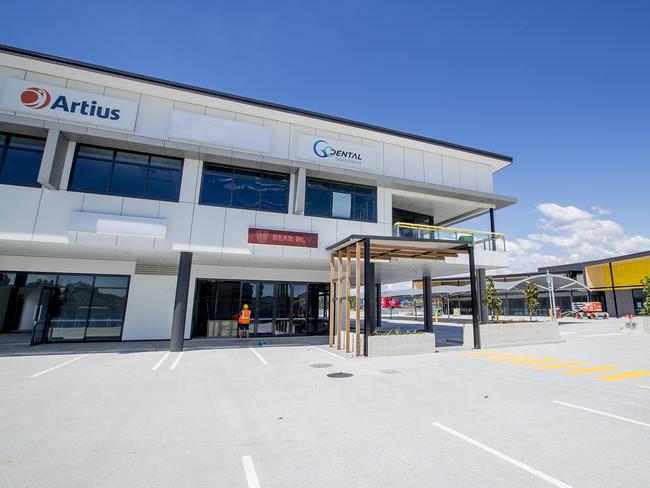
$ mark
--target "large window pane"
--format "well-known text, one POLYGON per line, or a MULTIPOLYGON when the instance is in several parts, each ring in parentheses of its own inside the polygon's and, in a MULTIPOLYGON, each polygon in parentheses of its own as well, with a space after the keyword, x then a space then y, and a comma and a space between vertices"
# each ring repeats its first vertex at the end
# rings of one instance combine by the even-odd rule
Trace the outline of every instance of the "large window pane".
POLYGON ((147 165, 127 164, 116 162, 113 169, 113 173, 111 181, 110 193, 128 196, 143 196, 145 193, 145 185, 147 170, 147 165))
POLYGON ((182 168, 182 160, 125 151, 115 151, 108 149, 91 147, 82 145, 78 148, 70 186, 71 190, 126 196, 142 197, 160 200, 177 201, 179 196, 182 168))
POLYGON ((38 152, 29 150, 16 149, 11 144, 6 151, 4 161, 0 175, 0 183, 18 185, 39 187, 40 185, 37 180, 43 153, 42 151, 38 152))
POLYGON ((95 279, 95 287, 108 287, 123 288, 127 288, 129 283, 129 278, 125 276, 97 276, 95 279))
POLYGON ((316 180, 307 180, 305 211, 306 215, 327 217, 331 216, 331 187, 330 183, 316 180))
POLYGON ((232 207, 253 208, 260 208, 260 200, 261 178, 259 173, 244 171, 235 171, 234 176, 234 190, 232 200, 232 207))
POLYGON ((226 206, 230 205, 233 186, 233 177, 232 170, 226 170, 207 166, 203 173, 203 177, 200 203, 226 206))
POLYGON ((86 334, 86 338, 105 339, 119 339, 121 335, 125 310, 127 290, 124 288, 95 288, 92 297, 92 301, 86 334))
POLYGON ((339 218, 348 219, 351 217, 352 197, 352 193, 345 193, 334 191, 332 193, 332 217, 339 218))
POLYGON ((70 189, 74 191, 87 192, 103 193, 107 192, 112 168, 112 163, 109 161, 103 161, 78 157, 75 163, 70 189))
POLYGON ((161 200, 177 200, 180 187, 181 177, 181 171, 179 170, 156 167, 152 165, 149 169, 146 195, 149 197, 161 200))
POLYGON ((54 305, 52 306, 50 323, 49 340, 53 341, 70 340, 83 340, 84 338, 92 293, 92 286, 88 284, 87 277, 60 277, 59 283, 68 283, 56 287, 54 305))
POLYGON ((282 175, 264 175, 262 179, 262 192, 261 209, 271 211, 286 212, 288 209, 289 183, 289 177, 282 175))
POLYGON ((353 220, 370 221, 376 221, 376 193, 374 189, 361 187, 355 187, 354 208, 353 220))

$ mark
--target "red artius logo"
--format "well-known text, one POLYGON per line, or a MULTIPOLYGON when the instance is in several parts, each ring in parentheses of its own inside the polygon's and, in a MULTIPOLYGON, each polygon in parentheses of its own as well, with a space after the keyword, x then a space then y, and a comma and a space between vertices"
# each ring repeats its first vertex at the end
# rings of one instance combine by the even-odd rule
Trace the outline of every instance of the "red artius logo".
POLYGON ((52 110, 59 110, 68 113, 72 113, 90 117, 94 117, 102 119, 116 120, 120 120, 120 109, 102 106, 95 100, 74 100, 70 95, 70 101, 66 95, 59 95, 53 100, 49 92, 43 88, 31 87, 24 90, 20 95, 21 102, 27 107, 31 109, 41 109, 48 108, 52 110))
POLYGON ((25 90, 21 93, 20 98, 22 103, 29 108, 36 109, 41 109, 46 107, 50 104, 51 100, 51 96, 47 90, 41 88, 35 87, 30 87, 25 90))

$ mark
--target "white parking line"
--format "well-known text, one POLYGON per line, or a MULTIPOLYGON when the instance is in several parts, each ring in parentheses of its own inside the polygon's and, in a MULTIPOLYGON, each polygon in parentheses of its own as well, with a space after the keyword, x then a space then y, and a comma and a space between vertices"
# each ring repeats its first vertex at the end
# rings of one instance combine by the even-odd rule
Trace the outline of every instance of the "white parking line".
POLYGON ((265 365, 269 363, 253 348, 253 347, 249 346, 249 348, 259 359, 265 365))
POLYGON ((83 355, 78 356, 58 365, 37 373, 30 376, 30 378, 34 378, 42 375, 62 367, 79 360, 87 356, 87 354, 83 354, 83 355))
POLYGON ((650 389, 650 386, 642 385, 636 385, 637 387, 646 389, 650 389))
POLYGON ((578 332, 560 332, 560 335, 567 335, 574 334, 578 334, 578 332))
POLYGON ((153 371, 156 371, 162 364, 167 358, 170 354, 170 353, 168 350, 163 356, 152 368, 153 371))
POLYGON ((564 488, 571 488, 571 486, 555 478, 525 464, 480 442, 475 440, 440 423, 434 422, 433 425, 479 448, 534 475, 544 480, 557 487, 564 488))
POLYGON ((650 424, 631 419, 604 412, 597 410, 592 409, 565 402, 559 401, 552 401, 555 403, 586 411, 597 414, 609 417, 643 426, 650 427, 650 424))
POLYGON ((242 456, 242 462, 247 481, 248 487, 251 488, 260 488, 260 484, 256 472, 252 459, 250 455, 242 456))
POLYGON ((347 359, 336 354, 318 347, 313 346, 315 347, 311 347, 324 353, 326 353, 339 359, 347 359))
POLYGON ((603 334, 596 334, 586 335, 582 335, 579 337, 589 338, 596 337, 615 336, 622 335, 619 333, 607 333, 603 334))
POLYGON ((175 359, 171 366, 170 365, 170 370, 174 370, 177 366, 184 352, 182 350, 175 359))

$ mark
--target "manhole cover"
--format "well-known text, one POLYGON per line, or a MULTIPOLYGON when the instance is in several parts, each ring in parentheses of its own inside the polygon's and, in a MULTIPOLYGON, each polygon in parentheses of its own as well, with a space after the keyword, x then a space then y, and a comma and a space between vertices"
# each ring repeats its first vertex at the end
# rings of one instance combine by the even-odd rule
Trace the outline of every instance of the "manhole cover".
POLYGON ((327 375, 328 377, 333 378, 345 378, 352 377, 353 375, 349 373, 337 372, 339 373, 331 373, 327 375))
POLYGON ((314 364, 311 364, 310 367, 315 368, 327 368, 332 366, 332 364, 324 363, 318 363, 314 364))
POLYGON ((383 370, 379 371, 385 374, 399 374, 400 372, 399 370, 393 369, 389 369, 387 370, 383 370))

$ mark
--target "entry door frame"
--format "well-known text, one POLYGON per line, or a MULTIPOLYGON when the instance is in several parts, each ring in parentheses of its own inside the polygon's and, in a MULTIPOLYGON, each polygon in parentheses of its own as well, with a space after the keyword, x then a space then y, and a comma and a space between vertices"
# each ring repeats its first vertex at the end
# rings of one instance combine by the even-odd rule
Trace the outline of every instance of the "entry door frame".
POLYGON ((38 306, 34 310, 33 320, 34 324, 31 342, 31 345, 37 345, 42 344, 47 341, 47 335, 49 331, 50 312, 50 308, 54 298, 55 290, 55 286, 43 286, 41 288, 38 306), (39 322, 41 326, 39 328, 39 322))

